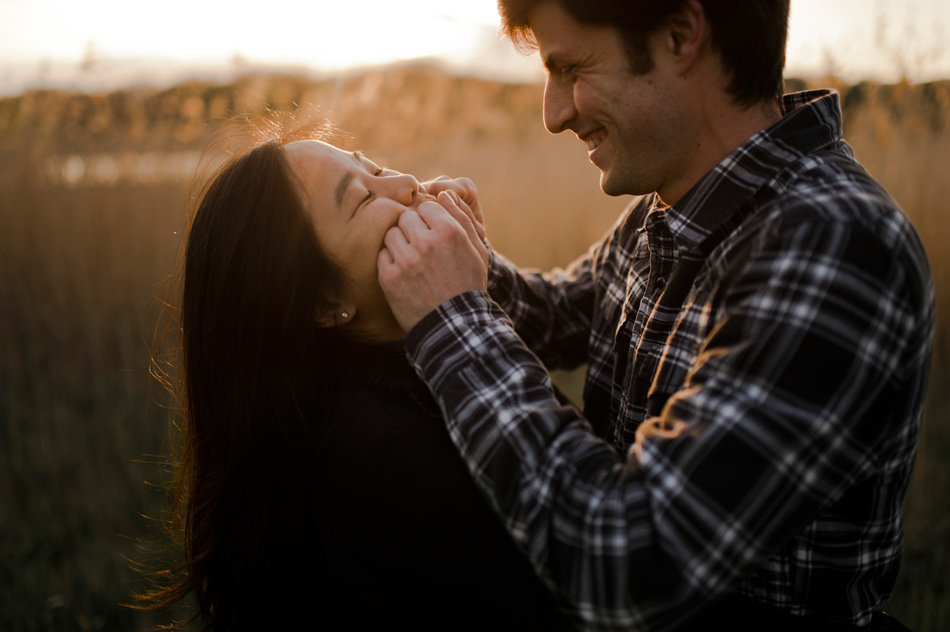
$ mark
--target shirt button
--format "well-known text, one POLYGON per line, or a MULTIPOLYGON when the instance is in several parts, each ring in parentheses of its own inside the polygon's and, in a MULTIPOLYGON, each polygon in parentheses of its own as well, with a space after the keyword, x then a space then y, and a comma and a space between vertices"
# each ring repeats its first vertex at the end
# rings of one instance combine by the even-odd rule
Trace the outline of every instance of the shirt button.
POLYGON ((661 290, 664 288, 666 281, 665 277, 661 276, 656 279, 655 285, 657 289, 661 290))

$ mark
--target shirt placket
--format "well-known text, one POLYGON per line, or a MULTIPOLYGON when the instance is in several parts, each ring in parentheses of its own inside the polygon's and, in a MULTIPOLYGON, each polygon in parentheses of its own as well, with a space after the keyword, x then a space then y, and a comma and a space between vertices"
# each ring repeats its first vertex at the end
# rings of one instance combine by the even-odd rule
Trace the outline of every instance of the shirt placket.
MULTIPOLYGON (((656 211, 648 216, 642 231, 646 233, 650 264, 648 281, 642 294, 629 290, 625 299, 624 316, 615 338, 614 350, 616 361, 614 368, 613 426, 610 438, 619 449, 626 451, 633 442, 636 428, 646 418, 646 390, 653 376, 662 353, 664 340, 650 334, 657 304, 676 260, 672 236, 667 225, 664 212, 656 211)), ((630 282, 627 289, 636 288, 638 284, 630 282)))

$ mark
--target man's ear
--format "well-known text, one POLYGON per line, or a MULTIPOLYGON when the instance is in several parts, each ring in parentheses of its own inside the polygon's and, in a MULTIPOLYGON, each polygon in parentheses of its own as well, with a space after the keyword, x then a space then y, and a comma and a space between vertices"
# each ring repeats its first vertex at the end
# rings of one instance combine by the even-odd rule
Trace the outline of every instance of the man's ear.
POLYGON ((695 65, 707 44, 709 36, 709 27, 703 6, 698 0, 689 0, 680 11, 671 16, 668 21, 667 42, 668 49, 677 70, 682 74, 688 73, 695 65))
POLYGON ((323 307, 317 309, 315 313, 315 321, 318 326, 328 328, 342 326, 352 322, 356 313, 356 306, 332 302, 323 307))

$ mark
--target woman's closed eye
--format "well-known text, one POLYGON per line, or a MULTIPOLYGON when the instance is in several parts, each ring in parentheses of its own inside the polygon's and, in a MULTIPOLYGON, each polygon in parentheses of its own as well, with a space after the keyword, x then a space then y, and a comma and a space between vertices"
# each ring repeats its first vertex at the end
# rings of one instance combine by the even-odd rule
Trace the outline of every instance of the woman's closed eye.
POLYGON ((372 161, 368 159, 360 153, 356 151, 356 155, 357 155, 364 169, 369 173, 374 176, 381 176, 386 169, 385 169, 377 165, 372 161))
MULTIPOLYGON (((398 175, 398 172, 390 169, 378 166, 367 160, 365 167, 374 177, 380 177, 388 175, 398 175)), ((362 205, 372 200, 376 195, 373 190, 368 190, 367 194, 362 203, 362 205)))
MULTIPOLYGON (((364 161, 364 168, 375 177, 383 176, 385 169, 384 169, 368 161, 364 161)), ((376 195, 372 188, 368 188, 366 195, 361 202, 361 206, 372 200, 376 195)))

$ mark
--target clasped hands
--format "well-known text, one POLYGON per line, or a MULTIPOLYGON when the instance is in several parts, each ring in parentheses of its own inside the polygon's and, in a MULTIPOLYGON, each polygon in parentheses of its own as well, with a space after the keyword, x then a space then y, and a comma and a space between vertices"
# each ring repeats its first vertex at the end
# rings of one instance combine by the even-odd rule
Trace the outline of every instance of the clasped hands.
POLYGON ((384 247, 378 255, 379 282, 396 319, 404 331, 408 332, 430 312, 446 301, 467 291, 487 289, 487 274, 489 258, 484 221, 474 184, 466 178, 452 179, 443 176, 422 186, 430 193, 436 196, 437 202, 427 201, 420 205, 417 211, 409 210, 401 215, 396 226, 389 229, 384 238, 384 247))

